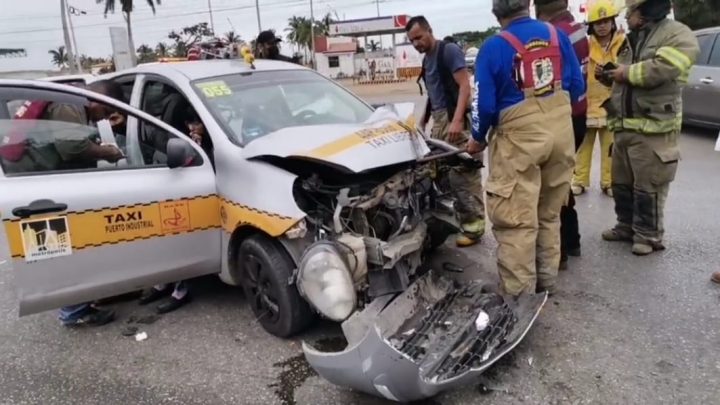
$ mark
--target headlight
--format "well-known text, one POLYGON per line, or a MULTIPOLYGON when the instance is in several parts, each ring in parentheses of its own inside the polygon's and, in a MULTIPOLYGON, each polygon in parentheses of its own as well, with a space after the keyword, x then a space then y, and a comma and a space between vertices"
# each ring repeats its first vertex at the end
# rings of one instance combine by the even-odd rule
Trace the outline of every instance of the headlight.
POLYGON ((297 283, 300 292, 314 308, 329 319, 340 322, 346 319, 351 315, 356 305, 356 294, 348 266, 336 249, 331 243, 323 242, 311 246, 304 255, 300 265, 297 283))

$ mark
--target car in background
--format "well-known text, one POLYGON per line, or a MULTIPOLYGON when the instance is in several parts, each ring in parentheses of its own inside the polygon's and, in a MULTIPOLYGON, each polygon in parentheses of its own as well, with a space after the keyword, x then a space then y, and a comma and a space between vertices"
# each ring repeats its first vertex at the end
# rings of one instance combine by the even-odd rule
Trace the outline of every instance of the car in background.
POLYGON ((720 128, 720 111, 716 103, 720 102, 720 26, 694 31, 701 50, 696 63, 691 70, 686 87, 683 90, 683 123, 712 128, 720 128))

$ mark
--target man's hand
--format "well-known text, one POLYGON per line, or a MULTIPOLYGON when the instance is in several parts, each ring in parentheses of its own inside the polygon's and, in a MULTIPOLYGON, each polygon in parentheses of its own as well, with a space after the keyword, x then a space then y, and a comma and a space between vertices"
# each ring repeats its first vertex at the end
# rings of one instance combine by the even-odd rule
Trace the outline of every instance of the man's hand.
POLYGON ((480 143, 473 138, 471 137, 468 141, 466 146, 466 150, 469 154, 473 155, 475 154, 482 153, 485 149, 487 145, 485 142, 480 143))
POLYGON ((604 72, 602 66, 598 65, 595 65, 594 74, 595 78, 602 78, 604 72))
POLYGON ((452 121, 448 129, 448 141, 453 144, 457 142, 461 138, 464 128, 463 122, 452 121))
POLYGON ((102 159, 107 161, 111 163, 115 163, 120 160, 124 158, 122 151, 114 145, 100 145, 102 159))
POLYGON ((626 74, 628 67, 625 65, 620 65, 615 69, 608 72, 608 74, 612 77, 613 81, 617 82, 618 83, 623 83, 627 81, 627 74, 626 74))

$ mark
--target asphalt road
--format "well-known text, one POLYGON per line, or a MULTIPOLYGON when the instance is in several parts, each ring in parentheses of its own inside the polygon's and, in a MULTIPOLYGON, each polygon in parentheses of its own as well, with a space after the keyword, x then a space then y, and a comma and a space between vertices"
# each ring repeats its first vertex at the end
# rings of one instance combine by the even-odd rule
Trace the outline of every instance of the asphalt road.
MULTIPOLYGON (((667 251, 643 258, 633 257, 627 245, 601 242, 600 231, 613 224, 612 201, 599 192, 595 167, 593 188, 578 200, 583 239, 583 257, 570 261, 570 270, 561 274, 560 291, 550 301, 523 343, 484 375, 478 383, 424 402, 434 405, 508 403, 549 404, 637 404, 718 403, 720 389, 720 288, 709 283, 710 272, 720 269, 718 214, 720 199, 720 153, 712 152, 716 133, 692 129, 686 131, 682 140, 683 159, 666 208, 667 251)), ((120 335, 127 322, 150 314, 152 309, 139 307, 132 301, 115 304, 120 320, 103 328, 75 330, 62 328, 50 312, 18 319, 12 271, 0 260, 0 404, 385 404, 382 400, 336 387, 314 375, 302 358, 300 341, 339 336, 339 327, 322 321, 298 339, 284 340, 271 337, 256 324, 239 290, 224 285, 211 276, 195 283, 193 304, 139 327, 149 335, 143 343, 120 335)), ((495 278, 493 259, 494 240, 488 235, 481 246, 465 250, 471 264, 466 270, 466 276, 495 278)), ((415 98, 403 95, 381 97, 394 102, 415 98)))

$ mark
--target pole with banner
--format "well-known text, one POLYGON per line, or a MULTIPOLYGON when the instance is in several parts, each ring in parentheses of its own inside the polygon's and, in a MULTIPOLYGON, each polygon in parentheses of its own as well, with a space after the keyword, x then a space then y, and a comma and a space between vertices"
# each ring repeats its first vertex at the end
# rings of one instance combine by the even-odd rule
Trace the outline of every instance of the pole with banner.
POLYGON ((68 27, 68 9, 66 0, 60 0, 61 12, 61 16, 63 32, 64 39, 69 68, 71 73, 77 73, 72 41, 71 40, 70 33, 68 27))
POLYGON ((132 68, 134 65, 128 38, 127 29, 123 27, 111 27, 109 28, 113 53, 113 58, 115 66, 115 70, 119 71, 132 68))

